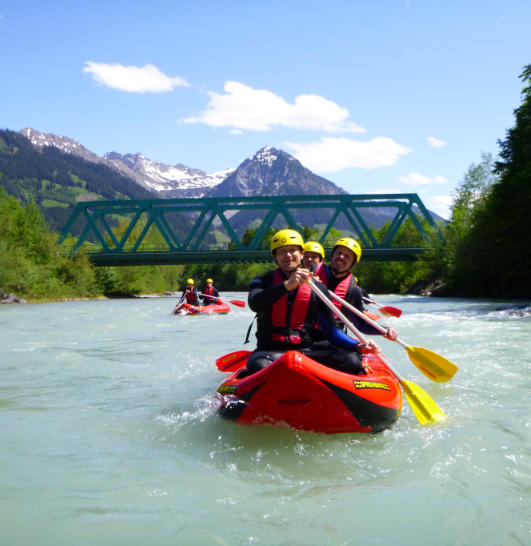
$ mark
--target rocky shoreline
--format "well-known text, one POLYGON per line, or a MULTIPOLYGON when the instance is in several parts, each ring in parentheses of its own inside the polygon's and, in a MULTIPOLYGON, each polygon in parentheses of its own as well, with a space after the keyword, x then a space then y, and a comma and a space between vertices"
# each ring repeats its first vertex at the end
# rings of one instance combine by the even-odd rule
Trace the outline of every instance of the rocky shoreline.
POLYGON ((6 293, 2 290, 0 290, 0 304, 13 304, 15 303, 19 304, 23 304, 27 302, 22 298, 13 293, 6 293))
POLYGON ((407 295, 417 295, 437 297, 447 297, 454 296, 447 287, 446 283, 441 280, 436 280, 427 284, 425 281, 420 281, 408 289, 405 293, 407 295))

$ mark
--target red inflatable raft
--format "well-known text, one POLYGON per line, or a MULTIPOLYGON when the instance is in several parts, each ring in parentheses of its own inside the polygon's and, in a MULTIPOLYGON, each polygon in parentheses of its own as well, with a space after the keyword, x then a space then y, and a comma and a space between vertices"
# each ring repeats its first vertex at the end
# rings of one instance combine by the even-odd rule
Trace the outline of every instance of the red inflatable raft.
POLYGON ((213 305, 204 305, 196 306, 186 303, 180 304, 174 309, 173 314, 184 315, 213 314, 213 313, 222 314, 227 314, 230 310, 230 306, 227 304, 217 299, 218 303, 213 305))
POLYGON ((217 389, 220 402, 218 413, 224 418, 246 425, 271 424, 324 433, 378 432, 388 428, 398 419, 402 405, 402 393, 399 382, 386 365, 376 355, 363 355, 364 360, 370 370, 367 374, 353 375, 338 371, 318 363, 296 351, 288 351, 283 356, 261 371, 248 375, 244 360, 241 368, 230 375, 217 389))

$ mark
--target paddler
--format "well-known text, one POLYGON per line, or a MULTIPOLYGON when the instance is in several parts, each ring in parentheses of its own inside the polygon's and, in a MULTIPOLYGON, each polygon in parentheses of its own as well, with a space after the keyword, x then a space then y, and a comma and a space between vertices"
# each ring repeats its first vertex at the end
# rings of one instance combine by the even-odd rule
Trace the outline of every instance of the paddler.
POLYGON ((195 288, 194 279, 189 277, 186 282, 186 286, 181 297, 181 301, 186 301, 189 305, 199 306, 200 304, 197 288, 195 288))
MULTIPOLYGON (((334 245, 329 266, 325 266, 318 269, 316 274, 321 282, 330 290, 350 304, 365 313, 369 313, 364 309, 362 298, 364 290, 359 287, 357 278, 351 272, 361 260, 362 250, 360 245, 355 239, 348 237, 341 237, 334 245)), ((372 335, 382 335, 380 332, 366 322, 334 300, 334 303, 361 332, 372 335)), ((398 332, 392 328, 387 328, 386 338, 395 341, 398 337, 398 332)), ((315 341, 317 346, 322 345, 323 336, 316 332, 315 341)), ((338 327, 343 328, 342 324, 338 319, 338 327)), ((374 315, 370 313, 369 317, 375 319, 374 315)))
POLYGON ((212 278, 207 278, 205 287, 204 287, 202 292, 200 296, 203 302, 203 305, 214 305, 218 303, 218 299, 219 295, 218 290, 214 287, 212 278))
POLYGON ((307 241, 304 245, 303 249, 304 249, 303 261, 302 262, 304 267, 309 270, 314 272, 314 274, 318 274, 319 270, 324 266, 325 252, 323 246, 319 242, 313 241, 307 241))
MULTIPOLYGON (((247 369, 252 372, 258 371, 271 363, 288 350, 296 350, 321 363, 344 372, 358 374, 363 372, 360 353, 364 349, 379 351, 378 346, 370 339, 367 347, 346 335, 337 327, 333 314, 327 306, 315 295, 307 281, 313 277, 313 273, 301 267, 304 250, 304 242, 302 237, 296 230, 285 229, 276 233, 271 240, 270 249, 278 268, 254 279, 250 283, 248 301, 250 308, 257 313, 257 347, 248 360, 247 369), (312 350, 312 332, 317 322, 330 344, 325 350, 312 350)), ((316 284, 328 296, 328 290, 316 279, 316 284)))

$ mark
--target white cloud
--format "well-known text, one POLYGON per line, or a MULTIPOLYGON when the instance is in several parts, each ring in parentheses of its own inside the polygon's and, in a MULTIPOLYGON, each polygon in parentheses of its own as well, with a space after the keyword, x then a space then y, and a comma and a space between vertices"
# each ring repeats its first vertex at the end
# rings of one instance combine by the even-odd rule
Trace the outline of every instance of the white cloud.
POLYGON ((215 127, 229 127, 233 130, 269 131, 275 127, 285 127, 303 130, 320 130, 328 132, 365 132, 365 129, 348 120, 350 114, 348 110, 325 98, 315 95, 298 95, 293 104, 289 104, 286 100, 270 91, 262 89, 255 89, 245 84, 233 81, 227 81, 224 86, 224 94, 213 92, 209 92, 210 99, 206 109, 197 116, 187 118, 182 121, 189 123, 201 123, 215 127))
POLYGON ((405 184, 410 185, 426 185, 443 184, 448 182, 445 177, 439 175, 430 177, 415 172, 411 172, 406 176, 399 177, 399 181, 405 184))
POLYGON ((409 154, 411 150, 398 144, 391 139, 384 137, 378 137, 366 142, 357 141, 343 137, 339 138, 325 137, 319 141, 305 144, 297 143, 286 143, 287 147, 293 151, 293 155, 305 166, 311 170, 319 172, 335 172, 348 168, 374 169, 395 164, 402 155, 409 154))
POLYGON ((431 198, 428 208, 436 213, 445 219, 449 219, 450 215, 451 207, 453 199, 451 195, 439 195, 431 198))
POLYGON ((155 93, 171 91, 174 87, 189 87, 189 83, 185 79, 178 76, 173 78, 165 75, 155 66, 147 64, 142 67, 132 66, 126 66, 116 63, 110 64, 87 61, 83 70, 84 73, 91 74, 94 79, 102 85, 123 91, 137 93, 155 93))
POLYGON ((443 140, 439 139, 435 137, 428 137, 427 140, 429 145, 434 148, 442 148, 447 146, 447 143, 443 140))

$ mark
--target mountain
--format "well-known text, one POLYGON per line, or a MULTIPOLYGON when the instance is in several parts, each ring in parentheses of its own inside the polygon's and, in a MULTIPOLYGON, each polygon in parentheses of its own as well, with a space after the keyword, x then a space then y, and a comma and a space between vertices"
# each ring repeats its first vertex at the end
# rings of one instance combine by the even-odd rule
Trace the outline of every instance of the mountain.
POLYGON ((76 141, 70 138, 49 133, 43 133, 31 128, 24 128, 19 132, 24 136, 35 146, 40 149, 52 146, 67 154, 71 154, 92 162, 102 164, 114 169, 124 176, 129 178, 147 190, 155 193, 157 198, 178 198, 201 197, 227 177, 234 169, 228 169, 210 174, 198 169, 193 169, 181 164, 170 166, 149 159, 140 153, 122 155, 116 152, 110 152, 101 157, 86 148, 76 141))
POLYGON ((30 128, 24 128, 19 132, 25 137, 36 147, 41 150, 46 147, 54 147, 60 150, 66 154, 71 154, 91 162, 105 164, 104 160, 96 154, 92 152, 74 140, 67 137, 57 135, 50 133, 43 133, 30 128))
MULTIPOLYGON (((100 161, 96 161, 90 152, 82 147, 75 148, 77 153, 65 152, 55 145, 43 145, 36 147, 25 137, 19 133, 7 130, 0 130, 0 185, 11 195, 15 196, 23 205, 32 201, 39 205, 47 221, 53 229, 58 231, 63 227, 77 202, 94 200, 143 199, 153 198, 154 194, 100 161)), ((65 141, 59 141, 64 149, 73 149, 74 143, 65 141)))
POLYGON ((283 151, 274 148, 270 146, 266 146, 258 151, 253 157, 245 160, 222 182, 206 193, 204 197, 229 197, 267 195, 300 195, 345 194, 348 193, 330 181, 316 175, 302 165, 297 159, 283 151))
MULTIPOLYGON (((19 133, 0 130, 0 185, 24 202, 33 200, 40 205, 47 220, 57 231, 64 225, 74 204, 78 201, 96 199, 140 199, 182 197, 228 197, 270 195, 338 195, 348 193, 332 182, 313 173, 292 156, 281 150, 266 145, 236 168, 211 174, 179 164, 171 166, 151 160, 140 153, 123 155, 116 152, 110 152, 101 157, 70 138, 25 128, 19 133)), ((330 219, 330 210, 314 210, 310 212, 303 209, 292 211, 293 218, 302 226, 324 227, 330 219)), ((256 227, 265 215, 265 211, 240 212, 231 217, 231 223, 240 235, 248 225, 256 227)), ((396 209, 383 208, 363 210, 359 212, 367 224, 380 227, 395 216, 396 209)), ((340 216, 335 224, 339 229, 351 231, 350 223, 340 216)), ((278 226, 285 224, 285 218, 279 218, 278 226)))
POLYGON ((207 192, 222 182, 235 169, 228 169, 210 174, 198 169, 194 169, 181 164, 170 166, 149 159, 139 153, 122 155, 115 152, 111 152, 104 155, 104 159, 123 174, 132 178, 145 187, 157 193, 159 198, 175 198, 202 197, 207 192))
MULTIPOLYGON (((330 181, 313 173, 292 156, 281 150, 266 146, 258 151, 253 157, 245 160, 222 182, 206 193, 204 197, 221 197, 291 195, 330 195, 347 194, 347 192, 330 181)), ((331 209, 307 211, 303 209, 291 211, 293 217, 300 226, 323 227, 328 224, 332 213, 331 209)), ((361 210, 360 215, 369 226, 380 227, 394 217, 396 210, 382 207, 361 210)), ((265 216, 266 211, 255 210, 246 212, 239 212, 231 218, 231 224, 239 234, 249 225, 256 227, 265 216)), ((340 216, 335 223, 336 228, 352 232, 352 226, 346 218, 340 216)), ((285 218, 279 218, 279 227, 285 222, 285 218)))

